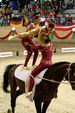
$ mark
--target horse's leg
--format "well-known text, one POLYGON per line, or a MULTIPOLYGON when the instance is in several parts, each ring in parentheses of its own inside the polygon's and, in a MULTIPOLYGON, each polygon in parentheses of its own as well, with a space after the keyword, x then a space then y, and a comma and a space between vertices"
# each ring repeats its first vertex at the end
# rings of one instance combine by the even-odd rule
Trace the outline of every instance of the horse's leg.
POLYGON ((16 95, 15 99, 22 94, 24 93, 20 91, 20 89, 16 91, 16 95))
POLYGON ((46 113, 46 111, 50 103, 50 101, 45 101, 43 104, 42 113, 46 113))
POLYGON ((12 112, 15 113, 15 107, 16 95, 16 89, 17 87, 16 86, 12 86, 11 89, 11 104, 12 112))
POLYGON ((35 102, 35 105, 37 113, 41 113, 41 102, 40 102, 37 100, 33 101, 35 102))

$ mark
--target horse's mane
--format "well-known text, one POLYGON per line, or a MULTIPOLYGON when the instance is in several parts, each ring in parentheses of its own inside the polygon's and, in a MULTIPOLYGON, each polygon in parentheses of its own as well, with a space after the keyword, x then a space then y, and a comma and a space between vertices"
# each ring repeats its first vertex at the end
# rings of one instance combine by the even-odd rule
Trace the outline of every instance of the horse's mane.
POLYGON ((54 72, 54 69, 55 71, 58 66, 60 67, 62 65, 66 64, 70 64, 70 62, 62 61, 64 62, 58 62, 51 65, 50 65, 44 75, 44 77, 48 77, 47 76, 49 72, 50 74, 54 72))
POLYGON ((67 64, 71 63, 69 62, 63 61, 65 62, 58 62, 53 64, 48 67, 48 69, 54 68, 63 64, 69 63, 67 64))
POLYGON ((56 74, 57 67, 59 69, 61 68, 59 67, 66 64, 70 64, 70 62, 62 61, 64 62, 58 62, 51 65, 50 65, 44 75, 45 78, 52 79, 53 76, 53 79, 55 75, 58 75, 58 73, 56 74), (51 75, 51 76, 50 77, 50 75, 51 75))

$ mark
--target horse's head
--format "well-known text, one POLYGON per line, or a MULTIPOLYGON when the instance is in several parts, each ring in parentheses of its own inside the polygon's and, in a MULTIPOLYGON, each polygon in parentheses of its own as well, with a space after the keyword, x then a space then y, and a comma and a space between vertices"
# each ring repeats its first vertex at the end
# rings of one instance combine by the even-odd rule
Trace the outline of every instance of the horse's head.
POLYGON ((66 77, 64 78, 69 81, 73 90, 75 90, 75 63, 71 63, 73 64, 70 64, 68 70, 67 68, 68 72, 68 73, 66 77))

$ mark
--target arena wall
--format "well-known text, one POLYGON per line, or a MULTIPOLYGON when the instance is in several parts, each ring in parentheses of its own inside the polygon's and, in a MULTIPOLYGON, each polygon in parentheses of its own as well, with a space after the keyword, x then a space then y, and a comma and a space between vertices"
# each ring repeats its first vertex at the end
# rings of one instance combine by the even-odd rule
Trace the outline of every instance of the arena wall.
MULTIPOLYGON (((13 27, 9 27, 4 26, 0 27, 0 37, 2 37, 8 34, 12 28, 13 27)), ((75 42, 75 39, 71 39, 72 37, 72 33, 68 38, 64 39, 59 39, 54 36, 54 40, 53 38, 52 42, 63 42, 61 43, 66 42, 75 42)), ((60 31, 56 30, 57 34, 61 37, 67 35, 70 31, 71 30, 65 31, 60 31)), ((25 32, 26 27, 16 27, 17 34, 18 33, 25 32)), ((19 39, 14 39, 17 40, 19 39)))

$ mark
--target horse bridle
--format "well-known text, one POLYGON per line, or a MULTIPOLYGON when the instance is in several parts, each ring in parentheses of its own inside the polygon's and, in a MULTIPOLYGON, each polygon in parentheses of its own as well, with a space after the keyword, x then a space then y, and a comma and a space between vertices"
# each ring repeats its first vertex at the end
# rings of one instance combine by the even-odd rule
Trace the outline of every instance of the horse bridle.
MULTIPOLYGON (((71 67, 72 63, 70 63, 68 69, 67 67, 67 72, 65 76, 65 78, 68 73, 68 79, 69 83, 75 83, 75 81, 71 81, 70 78, 70 71, 72 70, 71 67)), ((75 72, 74 75, 75 77, 75 72)))
MULTIPOLYGON (((70 71, 72 70, 71 67, 72 63, 70 63, 68 69, 67 67, 67 72, 64 77, 65 78, 68 74, 68 80, 69 82, 67 83, 75 83, 75 81, 71 81, 70 78, 70 71)), ((49 79, 37 77, 37 78, 41 79, 54 83, 61 83, 61 82, 53 80, 54 79, 49 80, 49 79)), ((68 84, 63 82, 62 82, 64 84, 68 84)), ((75 76, 75 73, 74 74, 75 76)))
MULTIPOLYGON (((71 67, 72 63, 70 63, 68 68, 67 69, 66 68, 67 72, 64 77, 65 78, 68 74, 68 79, 69 83, 75 83, 75 81, 71 81, 70 78, 70 71, 72 70, 71 67)), ((54 83, 61 83, 61 82, 51 79, 52 80, 45 78, 38 77, 36 78, 44 80, 54 83)), ((35 79, 31 74, 30 76, 34 79, 35 79)), ((63 82, 62 82, 64 84, 68 84, 63 82)), ((75 73, 74 74, 75 76, 75 73)), ((63 78, 63 80, 64 80, 64 79, 63 78)))

